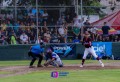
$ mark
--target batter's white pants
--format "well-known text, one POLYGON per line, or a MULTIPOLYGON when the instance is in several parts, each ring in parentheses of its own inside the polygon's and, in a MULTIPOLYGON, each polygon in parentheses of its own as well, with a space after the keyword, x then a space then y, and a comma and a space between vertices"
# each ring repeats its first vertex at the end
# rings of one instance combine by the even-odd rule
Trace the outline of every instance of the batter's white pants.
POLYGON ((92 54, 96 59, 98 56, 96 54, 94 49, 92 45, 90 48, 85 48, 84 55, 83 54, 83 59, 87 59, 86 58, 89 53, 92 54))

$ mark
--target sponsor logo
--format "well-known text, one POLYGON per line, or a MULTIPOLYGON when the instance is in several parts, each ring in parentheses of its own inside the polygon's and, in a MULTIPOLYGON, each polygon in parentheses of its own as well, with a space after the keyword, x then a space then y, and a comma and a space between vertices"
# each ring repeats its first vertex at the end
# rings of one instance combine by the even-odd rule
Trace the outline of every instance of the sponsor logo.
POLYGON ((55 71, 53 72, 51 72, 51 77, 56 78, 60 77, 59 76, 59 72, 55 71))
POLYGON ((100 45, 98 44, 95 46, 94 47, 95 52, 104 52, 106 48, 106 46, 104 45, 100 45))
POLYGON ((56 78, 66 76, 70 73, 68 72, 60 72, 55 71, 51 72, 51 77, 56 78))
POLYGON ((54 46, 52 47, 55 53, 62 54, 65 56, 66 56, 71 52, 72 48, 71 46, 54 46))

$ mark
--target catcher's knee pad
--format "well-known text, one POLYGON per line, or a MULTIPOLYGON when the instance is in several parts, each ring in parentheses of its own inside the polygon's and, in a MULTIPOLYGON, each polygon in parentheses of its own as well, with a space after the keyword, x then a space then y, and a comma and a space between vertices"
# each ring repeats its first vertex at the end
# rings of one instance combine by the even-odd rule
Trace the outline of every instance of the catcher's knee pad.
POLYGON ((55 63, 51 64, 55 67, 59 66, 55 63))

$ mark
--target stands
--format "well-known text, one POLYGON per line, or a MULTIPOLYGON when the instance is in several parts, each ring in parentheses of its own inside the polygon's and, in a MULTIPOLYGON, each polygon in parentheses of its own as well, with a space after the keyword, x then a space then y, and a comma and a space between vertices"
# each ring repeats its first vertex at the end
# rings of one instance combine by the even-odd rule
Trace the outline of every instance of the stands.
MULTIPOLYGON (((94 29, 93 28, 89 22, 89 25, 84 25, 88 23, 85 23, 79 19, 77 19, 77 15, 75 14, 75 10, 73 5, 68 6, 70 7, 61 8, 61 6, 55 7, 51 7, 48 5, 55 5, 54 3, 52 4, 43 3, 45 2, 42 0, 39 1, 38 5, 45 5, 50 7, 46 7, 44 6, 38 7, 38 29, 38 36, 40 37, 38 41, 37 38, 37 34, 36 15, 35 0, 17 0, 16 3, 18 4, 14 5, 13 1, 12 3, 8 5, 11 7, 6 7, 6 9, 2 9, 0 12, 0 43, 1 45, 10 44, 23 44, 24 42, 21 41, 20 37, 23 33, 23 31, 28 38, 27 41, 29 42, 25 42, 25 44, 35 44, 37 40, 39 43, 41 40, 47 43, 53 43, 55 40, 57 44, 58 43, 72 43, 75 38, 78 37, 79 40, 81 40, 81 30, 79 29, 84 28, 84 32, 85 30, 89 31, 94 42, 95 41, 120 41, 120 35, 116 35, 119 37, 115 38, 118 40, 113 40, 115 35, 111 35, 110 34, 109 39, 105 40, 106 39, 102 38, 102 35, 97 34, 97 29, 94 29), (74 31, 78 31, 77 35, 76 35, 74 31), (81 24, 83 24, 83 25, 81 28, 81 24), (14 11, 17 10, 16 12, 14 11), (78 29, 73 29, 76 28, 78 29), (77 22, 77 26, 76 24, 77 22), (92 31, 94 30, 94 32, 92 31), (62 31, 62 35, 61 33, 62 31), (49 36, 49 40, 48 38, 49 36), (61 28, 63 29, 60 29, 61 28)), ((60 5, 64 2, 61 2, 61 4, 58 3, 58 5, 60 5)), ((47 1, 49 0, 44 0, 47 1)))

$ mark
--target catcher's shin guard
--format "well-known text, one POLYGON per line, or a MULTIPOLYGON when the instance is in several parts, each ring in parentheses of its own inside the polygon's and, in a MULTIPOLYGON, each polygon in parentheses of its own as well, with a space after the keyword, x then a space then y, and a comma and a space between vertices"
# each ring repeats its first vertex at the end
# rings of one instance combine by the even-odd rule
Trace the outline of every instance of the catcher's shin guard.
POLYGON ((58 67, 58 64, 54 62, 53 61, 52 66, 57 67, 58 67))

